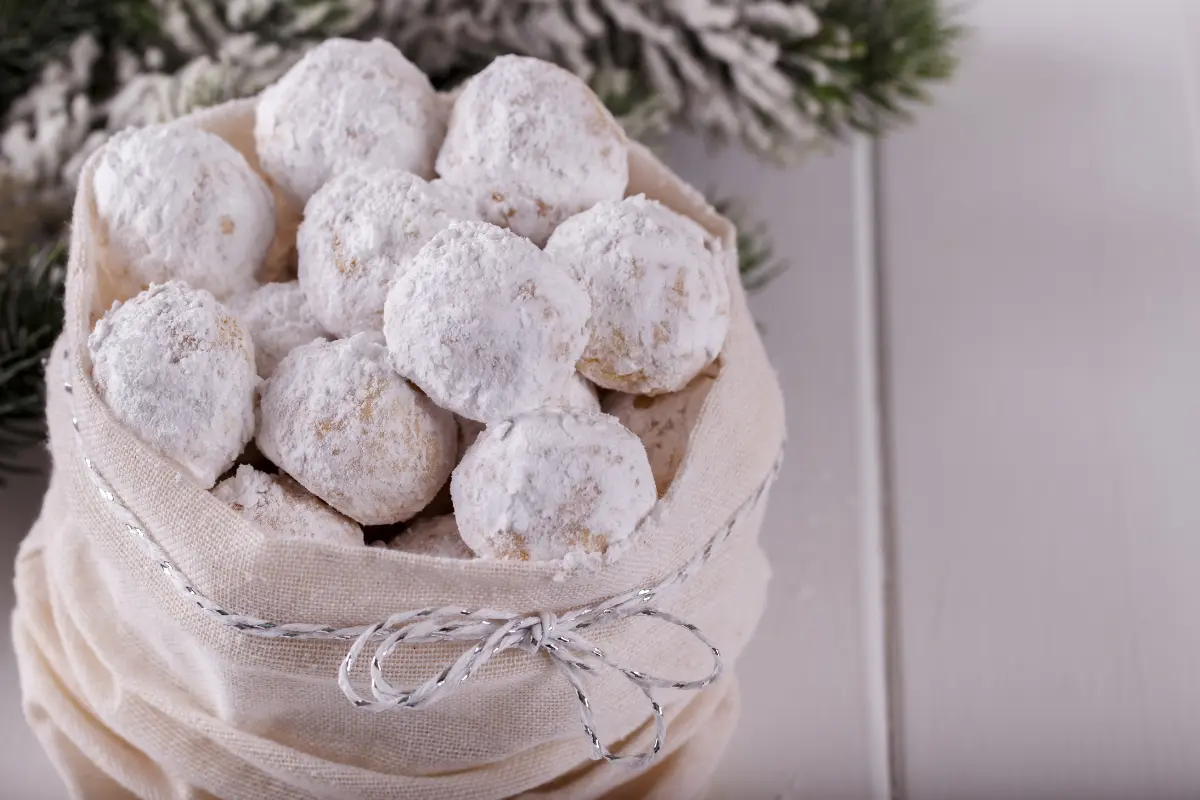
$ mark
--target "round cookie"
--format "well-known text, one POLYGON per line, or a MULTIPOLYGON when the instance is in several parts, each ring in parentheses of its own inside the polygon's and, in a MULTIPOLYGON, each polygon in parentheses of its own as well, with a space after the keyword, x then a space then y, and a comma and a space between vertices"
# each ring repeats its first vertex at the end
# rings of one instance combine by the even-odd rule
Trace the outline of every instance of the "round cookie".
POLYGON ((305 539, 361 546, 364 542, 362 530, 357 524, 330 508, 287 475, 276 475, 260 472, 247 465, 241 465, 235 474, 218 484, 212 491, 215 496, 258 526, 272 538, 305 539))
POLYGON ((220 300, 251 289, 275 233, 275 206, 270 190, 237 150, 217 135, 184 125, 155 125, 123 132, 113 137, 97 156, 93 180, 96 212, 104 229, 103 240, 113 263, 117 264, 119 289, 132 295, 151 284, 180 279, 197 289, 207 290, 220 300))
POLYGON ((603 410, 618 419, 627 428, 640 438, 646 450, 659 497, 665 495, 685 457, 690 434, 698 418, 704 402, 715 381, 716 371, 710 368, 694 379, 681 391, 657 396, 633 395, 616 392, 610 393, 603 402, 603 410))
POLYGON ((435 405, 389 368, 386 349, 363 333, 348 339, 331 342, 320 339, 292 350, 262 387, 257 446, 270 460, 335 509, 364 525, 385 525, 411 518, 435 496, 455 463, 456 433, 453 416, 435 405))
POLYGON ((416 554, 455 559, 470 559, 476 557, 461 539, 453 513, 416 520, 404 531, 397 535, 384 545, 389 549, 416 554))
POLYGON ((252 291, 235 297, 227 305, 237 316, 254 341, 257 366, 260 376, 266 378, 271 376, 279 363, 292 349, 327 334, 313 315, 308 302, 297 281, 263 284, 252 291))
POLYGON ((455 103, 436 165, 438 174, 451 183, 469 189, 483 218, 542 244, 560 222, 600 201, 621 199, 628 183, 628 146, 624 131, 584 82, 566 70, 535 58, 502 55, 467 83, 455 103))
MULTIPOLYGON (((575 372, 568 382, 560 402, 550 404, 555 407, 596 412, 600 411, 600 403, 595 386, 575 372)), ((458 415, 457 419, 459 427, 458 440, 458 457, 461 461, 462 456, 475 441, 487 425, 458 415)))
POLYGON ((382 329, 385 300, 394 278, 405 271, 421 247, 453 221, 473 218, 459 194, 399 169, 355 169, 336 175, 310 198, 297 236, 299 281, 319 322, 329 331, 343 338, 362 331, 382 329))
POLYGON ((117 419, 147 444, 175 462, 207 489, 234 463, 254 432, 254 394, 258 384, 253 345, 236 318, 207 291, 193 289, 178 280, 151 287, 122 304, 115 304, 96 325, 87 342, 92 365, 92 375, 101 396, 117 419))
POLYGON ((442 107, 426 76, 392 45, 379 39, 367 42, 333 38, 316 46, 259 97, 254 133, 259 159, 264 171, 294 199, 304 204, 329 178, 356 165, 377 169, 397 168, 431 178, 434 158, 444 131, 442 107))
POLYGON ((654 479, 641 442, 610 415, 558 409, 544 409, 487 427, 452 474, 451 491, 461 538, 480 557, 540 561, 557 560, 569 555, 597 555, 628 539, 656 502, 654 479))
POLYGON ((470 419, 486 422, 508 418, 543 406, 562 394, 587 341, 586 322, 591 312, 587 294, 577 281, 529 240, 483 222, 457 222, 435 236, 416 256, 409 268, 395 280, 386 303, 384 333, 396 369, 419 386, 438 405, 470 419))
POLYGON ((632 394, 652 395, 679 391, 718 356, 729 329, 730 297, 722 253, 717 250, 698 224, 641 195, 618 202, 601 203, 560 225, 545 249, 587 287, 594 311, 589 323, 589 343, 577 367, 584 376, 602 387, 632 394))

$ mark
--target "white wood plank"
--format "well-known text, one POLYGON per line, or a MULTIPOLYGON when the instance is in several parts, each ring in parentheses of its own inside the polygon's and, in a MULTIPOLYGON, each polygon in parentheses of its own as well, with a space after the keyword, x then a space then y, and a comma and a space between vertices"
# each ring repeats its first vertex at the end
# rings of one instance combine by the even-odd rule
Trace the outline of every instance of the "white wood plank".
POLYGON ((968 6, 973 33, 961 77, 917 128, 884 145, 883 195, 899 599, 903 777, 911 798, 1111 797, 1168 798, 1200 796, 1200 630, 1194 610, 1200 602, 1200 191, 1197 153, 1195 41, 1189 39, 1184 2, 980 0, 968 6))
POLYGON ((857 192, 855 153, 849 148, 813 158, 793 170, 777 171, 734 149, 709 154, 697 140, 678 135, 664 151, 668 162, 677 172, 703 190, 746 199, 753 213, 772 227, 780 256, 791 263, 792 269, 751 300, 787 398, 789 437, 788 461, 772 495, 763 538, 774 567, 768 608, 758 635, 738 665, 744 704, 740 727, 713 791, 713 797, 824 798, 885 798, 887 773, 876 553, 873 442, 863 420, 871 401, 863 355, 870 327, 864 324, 863 253, 856 214, 865 201, 857 192))

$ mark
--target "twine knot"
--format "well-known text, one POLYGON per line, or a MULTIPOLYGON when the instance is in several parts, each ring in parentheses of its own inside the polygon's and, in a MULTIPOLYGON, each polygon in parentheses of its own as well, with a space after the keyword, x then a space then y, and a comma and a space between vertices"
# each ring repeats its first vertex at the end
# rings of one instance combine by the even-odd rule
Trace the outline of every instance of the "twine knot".
POLYGON ((542 648, 550 637, 557 623, 557 617, 551 612, 543 611, 538 613, 538 621, 529 626, 529 633, 530 643, 534 649, 542 648))

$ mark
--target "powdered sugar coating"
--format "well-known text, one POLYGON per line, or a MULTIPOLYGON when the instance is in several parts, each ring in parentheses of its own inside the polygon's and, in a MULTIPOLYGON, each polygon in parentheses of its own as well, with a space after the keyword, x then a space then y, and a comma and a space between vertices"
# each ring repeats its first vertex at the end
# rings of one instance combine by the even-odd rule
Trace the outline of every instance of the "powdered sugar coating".
POLYGON ((591 308, 584 288, 530 241, 484 222, 461 222, 450 225, 420 250, 407 271, 397 277, 386 302, 384 334, 396 369, 422 388, 438 405, 470 419, 486 422, 508 418, 543 406, 561 396, 587 341, 586 324, 591 308))
POLYGON ((261 393, 257 446, 270 460, 335 509, 365 525, 389 524, 411 518, 434 497, 453 467, 457 436, 452 415, 438 407, 389 368, 386 349, 361 333, 349 339, 331 342, 321 339, 294 349, 265 383, 261 393))
POLYGON ((355 168, 334 177, 312 196, 305 209, 305 218, 298 231, 299 280, 317 318, 330 332, 343 337, 362 331, 382 329, 384 305, 393 278, 406 270, 420 248, 453 221, 474 218, 459 194, 448 187, 432 184, 404 170, 355 168))
POLYGON ((628 180, 628 147, 624 132, 588 86, 574 75, 550 63, 527 57, 501 56, 467 83, 454 105, 443 146, 437 157, 437 173, 452 183, 469 189, 483 218, 529 238, 541 245, 560 222, 602 200, 619 200, 624 194, 628 180))
POLYGON ((287 475, 274 475, 258 471, 247 465, 241 465, 234 475, 221 482, 212 490, 213 494, 259 527, 272 538, 305 539, 361 546, 363 542, 363 532, 357 524, 330 508, 287 475))
POLYGON ((446 514, 414 521, 407 529, 391 539, 385 546, 389 549, 416 554, 455 559, 470 559, 476 557, 460 537, 455 517, 451 514, 446 514))
POLYGON ((614 418, 605 414, 559 409, 544 409, 487 427, 452 474, 451 490, 460 534, 469 547, 481 557, 541 561, 558 560, 570 555, 600 555, 629 538, 656 502, 654 480, 641 442, 614 418))
POLYGON ((236 318, 206 291, 193 289, 178 280, 146 289, 123 304, 115 304, 96 325, 87 342, 92 364, 92 375, 101 396, 116 418, 147 444, 175 462, 207 489, 233 464, 254 432, 254 394, 258 384, 253 345, 236 318))
POLYGON ((444 112, 426 76, 392 45, 379 39, 367 42, 333 38, 313 48, 279 80, 260 95, 254 132, 259 158, 264 170, 292 197, 303 203, 333 176, 353 166, 401 169, 431 178, 434 158, 444 132, 444 112))
POLYGON ((97 155, 93 184, 96 211, 105 230, 109 258, 122 272, 123 290, 133 293, 152 284, 180 279, 221 299, 251 289, 275 233, 275 208, 271 192, 236 149, 214 134, 187 125, 155 125, 116 134, 97 155))
POLYGON ((571 409, 595 412, 601 410, 596 386, 577 372, 572 374, 563 393, 561 400, 561 407, 571 409))
POLYGON ((272 375, 280 361, 294 348, 325 336, 326 332, 315 318, 307 300, 297 281, 264 284, 248 293, 236 296, 229 301, 228 306, 237 316, 254 341, 257 366, 260 376, 266 378, 272 375))
POLYGON ((715 381, 715 370, 707 370, 692 381, 681 391, 652 397, 614 392, 608 395, 603 402, 603 411, 614 416, 627 428, 640 438, 645 447, 659 496, 664 496, 676 476, 686 454, 689 438, 707 396, 715 381))
POLYGON ((595 311, 589 322, 589 343, 578 366, 581 373, 600 386, 628 393, 653 395, 681 390, 720 354, 729 328, 730 296, 722 254, 698 224, 641 195, 618 202, 601 203, 560 225, 546 246, 546 252, 568 268, 587 288, 595 311))
MULTIPOLYGON (((557 403, 551 403, 551 406, 586 411, 597 412, 601 410, 596 387, 577 373, 574 373, 569 380, 561 398, 557 403)), ((458 439, 458 454, 459 459, 475 441, 487 425, 458 415, 457 420, 459 428, 458 439)))

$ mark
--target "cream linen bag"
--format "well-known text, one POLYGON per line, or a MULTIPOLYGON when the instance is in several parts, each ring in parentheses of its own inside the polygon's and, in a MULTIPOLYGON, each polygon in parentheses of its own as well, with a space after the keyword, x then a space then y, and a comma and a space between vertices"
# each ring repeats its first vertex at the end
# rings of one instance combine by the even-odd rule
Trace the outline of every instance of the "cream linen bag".
MULTIPOLYGON (((639 544, 615 564, 557 581, 555 565, 491 561, 450 561, 380 549, 295 541, 272 541, 145 446, 111 416, 92 384, 85 340, 94 321, 114 298, 103 260, 103 235, 94 218, 89 164, 75 202, 63 337, 48 368, 52 479, 40 518, 19 550, 16 579, 18 602, 13 624, 27 719, 76 797, 221 798, 307 798, 694 797, 702 794, 736 722, 738 702, 732 663, 753 632, 763 610, 769 567, 757 542, 765 496, 783 441, 783 400, 733 270, 733 228, 643 148, 633 148, 629 192, 642 192, 695 219, 729 246, 733 320, 720 374, 695 428, 681 472, 641 531, 639 544), (581 701, 546 647, 537 647, 539 612, 568 613, 674 579, 672 588, 624 603, 660 610, 698 627, 721 650, 725 675, 701 690, 654 689, 668 720, 664 749, 651 766, 636 771, 592 759, 594 745, 581 726, 581 701), (524 645, 501 652, 435 704, 375 712, 351 704, 338 683, 339 667, 353 639, 268 638, 232 626, 244 614, 268 621, 362 628, 399 612, 449 605, 465 609, 508 609, 526 616, 524 645), (203 610, 210 601, 233 615, 203 610)), ((674 620, 636 616, 579 632, 622 666, 673 681, 701 680, 712 669, 714 654, 674 620)), ((603 666, 583 677, 598 735, 617 753, 645 752, 655 740, 654 714, 645 693, 621 671, 603 666)), ((439 675, 474 643, 398 644, 384 670, 392 686, 415 687, 439 675)), ((253 101, 237 101, 180 120, 226 137, 256 166, 252 142, 253 101)), ((349 675, 357 691, 370 699, 368 669, 376 638, 349 675)))

